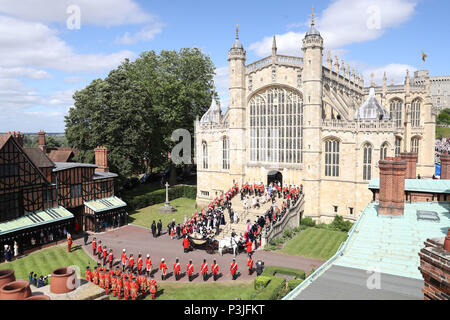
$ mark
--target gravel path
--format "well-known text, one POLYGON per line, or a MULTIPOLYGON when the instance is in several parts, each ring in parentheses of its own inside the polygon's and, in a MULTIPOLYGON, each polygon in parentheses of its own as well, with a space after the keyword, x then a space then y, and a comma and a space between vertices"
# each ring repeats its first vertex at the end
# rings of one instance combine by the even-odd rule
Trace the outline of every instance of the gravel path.
MULTIPOLYGON (((84 242, 82 238, 75 240, 76 244, 82 245, 83 249, 92 257, 91 241, 94 236, 106 246, 108 251, 112 248, 115 256, 115 264, 119 263, 120 255, 125 247, 128 257, 131 252, 136 260, 139 252, 141 253, 145 262, 146 255, 150 254, 154 271, 157 267, 159 269, 153 273, 157 280, 160 279, 159 263, 164 256, 168 269, 168 277, 166 281, 176 281, 171 273, 173 269, 172 267, 176 257, 180 258, 182 277, 179 282, 188 282, 187 276, 183 276, 186 270, 186 266, 190 259, 193 259, 194 269, 194 275, 200 271, 200 265, 206 257, 210 273, 212 261, 215 257, 219 266, 219 272, 223 274, 217 281, 231 281, 231 277, 229 269, 234 255, 228 253, 221 256, 217 253, 213 255, 208 254, 202 250, 195 250, 188 253, 183 252, 182 240, 171 240, 167 234, 163 233, 159 238, 152 238, 151 230, 140 226, 128 225, 118 229, 89 236, 88 245, 84 247, 84 242)), ((308 273, 313 268, 317 269, 325 261, 316 259, 308 258, 261 250, 257 250, 253 256, 254 263, 258 260, 264 261, 265 265, 280 266, 301 269, 308 273)), ((252 275, 248 275, 247 262, 248 259, 246 253, 241 253, 236 259, 240 273, 239 280, 246 280, 253 279, 256 275, 255 271, 252 275)), ((192 282, 198 282, 203 281, 202 276, 197 276, 192 282)), ((210 278, 208 282, 213 281, 210 278)))

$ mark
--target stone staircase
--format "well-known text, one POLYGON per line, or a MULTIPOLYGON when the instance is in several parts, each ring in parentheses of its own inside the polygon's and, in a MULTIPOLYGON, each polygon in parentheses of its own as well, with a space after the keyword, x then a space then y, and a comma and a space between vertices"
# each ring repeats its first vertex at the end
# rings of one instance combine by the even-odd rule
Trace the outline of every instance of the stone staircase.
MULTIPOLYGON (((233 231, 237 234, 244 234, 247 229, 247 221, 249 218, 252 223, 256 220, 256 216, 260 216, 265 214, 272 204, 271 201, 261 205, 260 209, 253 209, 251 208, 245 213, 242 202, 240 199, 240 194, 237 194, 232 200, 232 210, 237 212, 239 217, 238 223, 231 223, 227 212, 229 211, 225 210, 226 225, 221 229, 220 233, 216 237, 217 240, 221 240, 227 237, 230 237, 233 231)), ((283 198, 277 199, 276 204, 280 209, 283 201, 283 198)))

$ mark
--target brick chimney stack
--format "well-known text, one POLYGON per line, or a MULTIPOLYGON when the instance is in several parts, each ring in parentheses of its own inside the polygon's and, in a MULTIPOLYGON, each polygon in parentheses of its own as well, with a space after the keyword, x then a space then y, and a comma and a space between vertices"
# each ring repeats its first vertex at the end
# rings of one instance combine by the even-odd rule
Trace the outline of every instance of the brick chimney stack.
POLYGON ((13 137, 18 144, 22 147, 23 147, 24 139, 24 134, 21 134, 20 131, 14 131, 11 133, 10 131, 9 134, 12 134, 13 137))
POLYGON ((404 194, 405 178, 407 166, 407 162, 402 160, 401 158, 394 158, 388 157, 384 160, 379 161, 380 179, 380 186, 378 215, 404 215, 404 206, 405 196, 404 194))
POLYGON ((38 134, 39 140, 39 147, 45 154, 46 152, 46 144, 45 139, 46 133, 42 130, 40 130, 38 134))
POLYGON ((416 179, 417 175, 416 174, 416 167, 418 156, 418 154, 413 152, 404 152, 400 154, 400 156, 402 160, 407 162, 406 174, 405 178, 408 179, 416 179))
POLYGON ((95 163, 98 167, 97 171, 109 172, 108 163, 108 157, 107 159, 108 153, 108 149, 105 147, 100 147, 100 146, 94 149, 95 153, 95 163))
POLYGON ((447 154, 441 154, 440 158, 441 164, 441 174, 440 178, 443 179, 447 180, 450 179, 450 155, 446 153, 447 154))
POLYGON ((445 251, 450 252, 450 227, 448 230, 447 236, 445 237, 444 244, 444 250, 447 250, 445 251))

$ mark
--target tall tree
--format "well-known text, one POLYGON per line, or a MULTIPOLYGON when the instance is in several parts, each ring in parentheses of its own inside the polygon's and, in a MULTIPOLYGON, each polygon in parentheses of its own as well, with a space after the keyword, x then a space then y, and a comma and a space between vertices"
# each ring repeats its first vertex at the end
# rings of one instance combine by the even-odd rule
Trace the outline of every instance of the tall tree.
POLYGON ((116 69, 112 70, 106 78, 92 81, 85 89, 78 91, 74 94, 75 103, 66 119, 66 136, 68 143, 80 150, 77 161, 93 162, 93 149, 101 144, 109 148, 110 168, 123 176, 128 176, 133 173, 145 171, 149 167, 156 167, 164 164, 174 143, 169 139, 174 129, 183 128, 193 133, 193 123, 196 117, 201 115, 207 110, 212 98, 216 96, 213 86, 214 68, 212 61, 197 48, 174 51, 162 51, 159 56, 153 51, 145 52, 134 62, 126 60, 116 69))

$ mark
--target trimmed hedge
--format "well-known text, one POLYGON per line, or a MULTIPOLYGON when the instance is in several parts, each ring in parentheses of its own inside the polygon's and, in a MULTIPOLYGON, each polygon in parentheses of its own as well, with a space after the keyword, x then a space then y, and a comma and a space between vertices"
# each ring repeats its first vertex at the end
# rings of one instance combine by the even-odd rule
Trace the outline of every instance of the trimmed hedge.
POLYGON ((255 300, 277 300, 283 297, 284 296, 285 286, 286 280, 283 278, 275 277, 271 277, 271 279, 269 283, 266 288, 262 289, 264 290, 257 294, 256 293, 255 300))
POLYGON ((295 279, 291 280, 289 280, 288 283, 288 292, 292 291, 294 289, 303 282, 303 280, 295 279))
MULTIPOLYGON (((160 189, 143 195, 122 199, 128 204, 128 208, 131 212, 136 210, 160 203, 164 203, 166 199, 165 191, 164 189, 160 189)), ((169 199, 171 200, 183 197, 191 199, 196 199, 197 188, 193 186, 176 186, 168 190, 169 195, 169 199)))
POLYGON ((257 276, 254 280, 254 289, 257 290, 264 289, 268 284, 271 280, 271 277, 265 276, 259 275, 261 276, 257 276))
POLYGON ((305 271, 291 268, 274 266, 269 266, 265 267, 263 272, 262 275, 270 277, 275 276, 276 273, 297 277, 295 278, 304 280, 306 277, 305 271))

